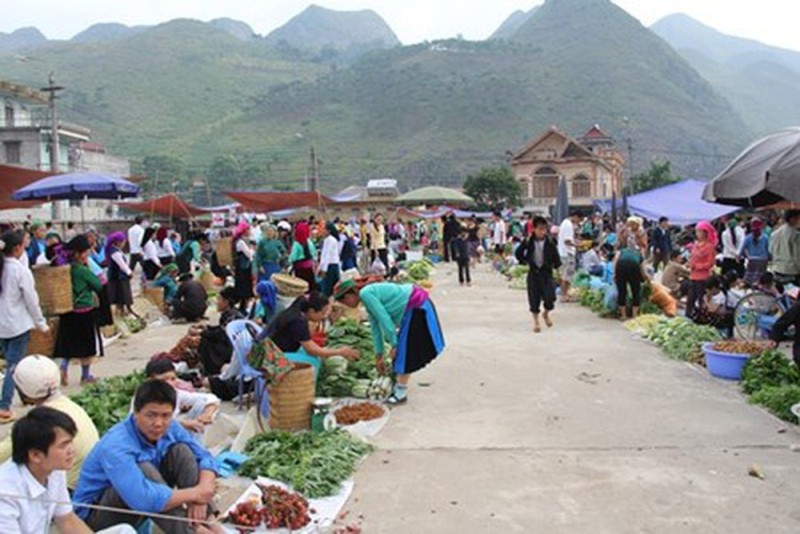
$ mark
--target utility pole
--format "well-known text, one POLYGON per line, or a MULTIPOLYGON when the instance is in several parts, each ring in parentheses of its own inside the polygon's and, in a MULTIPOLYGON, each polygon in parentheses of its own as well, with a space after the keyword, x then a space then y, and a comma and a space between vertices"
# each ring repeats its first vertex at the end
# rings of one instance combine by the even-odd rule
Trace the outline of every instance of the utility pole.
MULTIPOLYGON (((55 85, 54 73, 52 71, 49 76, 49 85, 40 89, 41 91, 49 93, 50 129, 50 173, 55 174, 60 173, 59 154, 59 145, 58 120, 56 102, 58 92, 64 89, 64 87, 55 85)), ((55 201, 53 204, 53 219, 58 220, 63 219, 63 206, 62 201, 55 201)))
POLYGON ((310 150, 311 164, 311 174, 309 182, 309 191, 318 191, 319 179, 319 163, 316 154, 315 147, 316 146, 312 145, 310 150))

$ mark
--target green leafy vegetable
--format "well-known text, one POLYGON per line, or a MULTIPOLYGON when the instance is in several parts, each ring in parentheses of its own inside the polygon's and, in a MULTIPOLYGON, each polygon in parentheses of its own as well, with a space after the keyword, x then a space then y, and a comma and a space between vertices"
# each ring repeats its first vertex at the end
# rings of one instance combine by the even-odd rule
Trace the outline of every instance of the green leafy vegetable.
POLYGON ((80 392, 69 397, 84 409, 97 428, 101 436, 114 425, 125 418, 130 412, 131 402, 136 390, 145 380, 145 375, 141 371, 127 375, 101 379, 94 383, 84 386, 80 392))
POLYGON ((744 393, 753 394, 767 387, 771 387, 787 385, 800 385, 800 372, 795 364, 790 361, 780 350, 768 350, 759 355, 748 359, 742 371, 741 380, 741 386, 744 393))
POLYGON ((370 445, 356 440, 346 432, 338 429, 319 433, 304 432, 296 434, 285 432, 271 432, 258 435, 249 440, 244 451, 251 458, 240 467, 239 475, 254 478, 262 476, 281 481, 292 486, 294 490, 310 498, 328 497, 337 493, 342 483, 354 473, 359 461, 374 449, 370 445))
POLYGON ((767 386, 754 393, 750 398, 750 402, 763 406, 776 416, 786 421, 794 423, 798 423, 797 417, 792 413, 791 408, 794 404, 800 403, 800 385, 794 384, 789 385, 773 386, 767 386))

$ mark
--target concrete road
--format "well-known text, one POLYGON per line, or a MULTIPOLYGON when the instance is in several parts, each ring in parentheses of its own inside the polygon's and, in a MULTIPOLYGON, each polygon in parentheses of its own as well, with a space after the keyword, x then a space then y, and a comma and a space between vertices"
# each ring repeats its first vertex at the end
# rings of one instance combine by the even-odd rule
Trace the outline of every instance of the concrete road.
POLYGON ((735 384, 713 379, 704 370, 665 358, 658 349, 633 337, 616 321, 602 320, 575 304, 557 307, 554 328, 534 335, 524 292, 511 290, 484 266, 478 269, 473 288, 459 288, 452 268, 439 268, 434 295, 449 346, 440 360, 413 377, 409 404, 395 409, 385 430, 375 439, 380 450, 369 458, 356 477, 356 490, 350 502, 348 521, 360 521, 366 533, 481 533, 486 532, 563 533, 762 533, 800 533, 800 455, 790 448, 800 442, 800 433, 756 407, 748 405, 735 384), (766 475, 765 481, 747 475, 750 464, 759 464, 766 475))

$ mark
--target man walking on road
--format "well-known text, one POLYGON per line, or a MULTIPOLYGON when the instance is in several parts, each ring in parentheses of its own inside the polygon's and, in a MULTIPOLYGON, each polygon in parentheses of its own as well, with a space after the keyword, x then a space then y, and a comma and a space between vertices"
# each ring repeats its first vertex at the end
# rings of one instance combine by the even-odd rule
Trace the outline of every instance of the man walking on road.
POLYGON ((133 225, 129 228, 127 234, 129 246, 130 258, 130 262, 129 266, 132 272, 135 270, 137 264, 141 263, 143 266, 143 255, 142 240, 144 235, 143 220, 142 216, 136 216, 133 225))
POLYGON ((502 254, 507 238, 506 226, 499 212, 495 212, 493 215, 494 222, 492 232, 492 242, 495 254, 502 254))
POLYGON ((575 275, 576 265, 577 248, 575 242, 575 228, 583 216, 580 212, 573 212, 560 224, 558 239, 558 250, 561 260, 561 302, 570 302, 569 291, 572 279, 575 275))

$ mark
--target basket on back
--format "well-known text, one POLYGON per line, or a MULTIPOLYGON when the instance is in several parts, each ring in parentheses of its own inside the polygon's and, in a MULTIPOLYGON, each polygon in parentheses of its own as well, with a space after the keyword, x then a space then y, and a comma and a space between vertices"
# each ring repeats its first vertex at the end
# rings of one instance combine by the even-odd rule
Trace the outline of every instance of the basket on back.
POLYGON ((304 295, 309 289, 308 283, 304 280, 287 274, 273 274, 271 279, 277 289, 279 295, 290 297, 298 297, 304 295))
POLYGON ((30 331, 30 338, 27 347, 27 354, 31 355, 35 354, 49 357, 53 357, 55 345, 59 319, 56 317, 48 320, 49 331, 45 334, 36 328, 30 331))
POLYGON ((37 293, 43 313, 48 316, 64 314, 73 311, 71 268, 70 264, 56 267, 46 266, 37 266, 32 269, 37 293))
POLYGON ((233 246, 231 237, 220 237, 215 244, 215 250, 218 263, 222 266, 231 266, 234 264, 233 259, 233 246))

